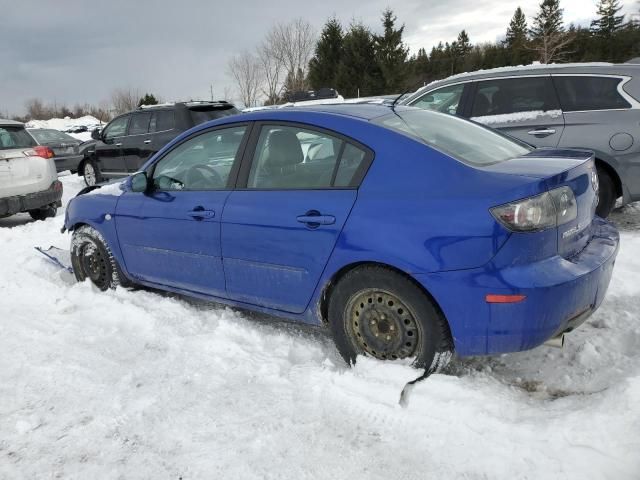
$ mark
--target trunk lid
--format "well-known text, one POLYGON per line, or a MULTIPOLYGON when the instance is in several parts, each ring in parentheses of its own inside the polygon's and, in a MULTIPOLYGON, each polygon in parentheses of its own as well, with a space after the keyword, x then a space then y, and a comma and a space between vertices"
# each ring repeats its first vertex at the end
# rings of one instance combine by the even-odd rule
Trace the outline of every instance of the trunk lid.
POLYGON ((577 215, 575 219, 557 227, 557 234, 558 254, 568 259, 574 256, 585 248, 589 242, 592 235, 592 225, 598 198, 598 182, 593 152, 579 150, 539 149, 533 151, 526 155, 486 167, 486 170, 497 173, 511 174, 543 180, 549 190, 566 186, 571 189, 576 199, 577 215))

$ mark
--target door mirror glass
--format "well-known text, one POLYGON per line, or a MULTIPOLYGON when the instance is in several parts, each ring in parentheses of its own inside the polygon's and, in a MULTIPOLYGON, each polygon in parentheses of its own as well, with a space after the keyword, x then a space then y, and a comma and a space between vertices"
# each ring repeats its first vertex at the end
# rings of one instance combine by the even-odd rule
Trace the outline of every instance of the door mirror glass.
POLYGON ((139 192, 141 193, 147 191, 148 187, 148 181, 146 172, 139 172, 130 177, 130 186, 132 192, 139 192))

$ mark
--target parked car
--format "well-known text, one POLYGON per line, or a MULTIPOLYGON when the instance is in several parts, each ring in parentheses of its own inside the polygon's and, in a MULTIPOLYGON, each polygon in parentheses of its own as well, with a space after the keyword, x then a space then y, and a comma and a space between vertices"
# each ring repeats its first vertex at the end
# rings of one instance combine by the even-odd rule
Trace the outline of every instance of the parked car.
POLYGON ((328 325, 341 353, 351 362, 361 353, 383 360, 414 357, 417 366, 435 370, 455 351, 461 356, 528 350, 577 327, 598 308, 607 290, 619 244, 617 229, 595 214, 598 184, 592 151, 536 150, 487 128, 453 116, 413 108, 355 104, 269 110, 216 120, 188 131, 160 151, 134 175, 119 183, 87 190, 69 202, 64 227, 73 231, 71 257, 77 280, 89 279, 103 291, 118 284, 137 284, 227 303, 311 324, 328 325))
POLYGON ((600 180, 600 196, 597 214, 606 218, 620 196, 624 203, 640 200, 640 170, 636 167, 640 161, 640 65, 576 64, 500 68, 454 76, 421 89, 403 102, 407 105, 454 114, 485 124, 539 147, 568 148, 586 148, 595 151, 597 169, 600 180))
POLYGON ((37 144, 47 146, 53 151, 56 170, 59 172, 69 170, 73 173, 76 173, 83 156, 79 151, 80 141, 64 133, 54 129, 46 129, 30 128, 26 130, 35 140, 37 144))
POLYGON ((27 211, 33 219, 40 220, 55 216, 62 197, 62 184, 58 181, 56 169, 53 159, 53 151, 47 146, 38 145, 34 139, 26 130, 23 123, 8 120, 0 119, 0 218, 27 211))
POLYGON ((135 111, 116 117, 100 131, 96 129, 91 134, 96 143, 88 149, 92 152, 81 163, 78 173, 83 176, 87 185, 93 185, 110 179, 123 177, 138 170, 148 159, 176 136, 198 124, 211 120, 234 114, 239 112, 232 104, 222 101, 217 102, 191 102, 145 106, 135 111))

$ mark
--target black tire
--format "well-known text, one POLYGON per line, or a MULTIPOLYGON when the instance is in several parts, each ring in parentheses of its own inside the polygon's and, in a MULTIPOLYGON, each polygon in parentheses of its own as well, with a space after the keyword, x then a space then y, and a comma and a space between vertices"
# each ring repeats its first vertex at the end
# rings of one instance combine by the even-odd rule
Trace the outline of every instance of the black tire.
POLYGON ((100 233, 90 226, 82 226, 74 231, 71 243, 71 261, 76 279, 80 282, 88 279, 102 291, 114 289, 118 286, 128 287, 133 286, 122 273, 106 242, 100 233))
POLYGON ((91 159, 86 159, 82 165, 82 175, 86 185, 89 186, 93 186, 103 181, 102 177, 101 172, 95 161, 91 159))
POLYGON ((52 218, 56 216, 57 212, 57 207, 53 205, 49 205, 38 209, 28 211, 29 215, 35 220, 40 221, 46 220, 48 218, 52 218))
POLYGON ((363 354, 384 360, 394 360, 400 358, 415 357, 414 367, 426 369, 428 374, 437 371, 447 364, 453 351, 450 331, 446 320, 428 296, 408 278, 390 269, 371 265, 357 268, 347 273, 335 286, 330 294, 328 306, 328 320, 337 348, 347 363, 354 364, 358 355, 363 354))
POLYGON ((617 199, 616 187, 613 179, 609 173, 604 169, 600 167, 597 167, 597 171, 599 183, 599 202, 596 211, 597 215, 603 218, 607 218, 613 209, 617 199))

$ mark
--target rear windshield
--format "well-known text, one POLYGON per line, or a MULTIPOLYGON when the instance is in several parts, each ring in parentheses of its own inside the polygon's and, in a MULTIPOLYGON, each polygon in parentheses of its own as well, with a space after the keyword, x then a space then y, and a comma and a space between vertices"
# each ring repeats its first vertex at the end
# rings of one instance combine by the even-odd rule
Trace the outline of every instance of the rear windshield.
POLYGON ((374 119, 373 122, 412 137, 456 159, 474 166, 483 166, 497 163, 524 155, 534 150, 528 146, 487 128, 454 116, 420 109, 399 109, 393 113, 374 119))
POLYGON ((15 127, 11 126, 0 126, 0 150, 14 149, 21 148, 26 148, 36 146, 36 142, 27 132, 24 127, 18 126, 15 127))
POLYGON ((48 129, 32 129, 28 131, 40 144, 55 143, 65 142, 70 143, 80 143, 78 140, 62 132, 56 130, 48 129))
POLYGON ((195 125, 203 123, 212 120, 228 116, 235 114, 240 112, 234 107, 230 105, 227 107, 222 107, 224 108, 210 106, 206 107, 195 107, 189 108, 194 124, 195 125))

